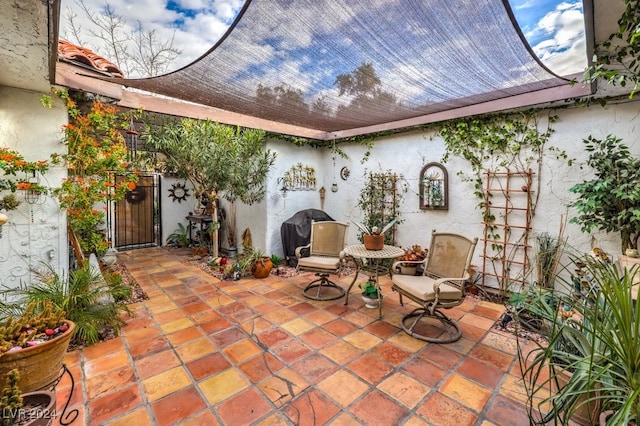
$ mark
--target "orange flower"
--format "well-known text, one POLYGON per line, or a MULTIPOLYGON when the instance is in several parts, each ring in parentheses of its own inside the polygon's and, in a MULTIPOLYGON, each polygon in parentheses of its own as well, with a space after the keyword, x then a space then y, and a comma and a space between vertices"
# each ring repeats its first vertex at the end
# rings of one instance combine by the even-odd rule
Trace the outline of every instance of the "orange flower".
POLYGON ((31 188, 31 183, 27 182, 18 182, 16 186, 17 189, 22 190, 27 190, 31 188))
POLYGON ((130 190, 134 190, 136 187, 136 183, 134 182, 128 182, 127 184, 127 188, 130 190))

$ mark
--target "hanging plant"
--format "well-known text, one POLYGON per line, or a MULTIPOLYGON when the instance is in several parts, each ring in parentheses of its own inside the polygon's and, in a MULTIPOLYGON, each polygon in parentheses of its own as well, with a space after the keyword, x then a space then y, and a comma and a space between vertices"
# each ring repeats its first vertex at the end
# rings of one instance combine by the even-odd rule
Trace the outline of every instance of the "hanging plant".
POLYGON ((30 162, 25 160, 19 152, 3 146, 0 150, 0 169, 4 173, 0 178, 0 191, 11 191, 0 199, 0 209, 8 211, 16 209, 20 204, 20 202, 14 193, 18 190, 29 190, 33 188, 43 194, 48 193, 48 188, 35 182, 31 182, 38 173, 43 174, 47 172, 49 167, 49 161, 43 160, 30 162))

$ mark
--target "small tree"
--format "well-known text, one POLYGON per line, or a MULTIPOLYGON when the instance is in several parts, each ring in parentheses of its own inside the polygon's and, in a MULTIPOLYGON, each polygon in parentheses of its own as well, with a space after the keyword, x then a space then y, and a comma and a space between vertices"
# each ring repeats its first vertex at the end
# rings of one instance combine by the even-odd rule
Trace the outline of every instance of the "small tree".
POLYGON ((628 147, 622 143, 620 138, 609 135, 603 141, 590 136, 582 141, 585 143, 585 150, 590 154, 586 164, 595 170, 595 178, 575 185, 570 188, 570 192, 577 194, 579 199, 570 204, 578 210, 578 216, 571 219, 571 223, 580 224, 582 232, 590 232, 595 229, 607 232, 619 232, 621 237, 621 246, 623 254, 627 248, 637 248, 637 243, 640 236, 640 188, 637 184, 640 180, 640 159, 631 156, 628 147))
MULTIPOLYGON (((268 172, 275 160, 275 153, 263 147, 265 132, 261 130, 244 128, 225 125, 206 120, 184 119, 178 122, 171 122, 158 126, 148 126, 143 137, 149 146, 165 155, 168 168, 193 184, 197 198, 207 197, 214 203, 219 193, 223 194, 224 198, 233 203, 239 200, 246 204, 251 204, 262 200, 265 195, 265 183, 268 172)), ((232 233, 235 238, 236 231, 234 228, 232 233)), ((211 240, 216 242, 217 238, 211 240)))

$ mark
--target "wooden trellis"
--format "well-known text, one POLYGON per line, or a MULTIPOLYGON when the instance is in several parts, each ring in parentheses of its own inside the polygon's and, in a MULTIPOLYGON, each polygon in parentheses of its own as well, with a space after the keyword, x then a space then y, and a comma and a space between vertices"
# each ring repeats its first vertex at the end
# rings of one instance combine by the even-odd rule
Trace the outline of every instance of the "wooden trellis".
MULTIPOLYGON (((361 195, 360 204, 365 207, 366 226, 384 226, 398 216, 398 198, 397 183, 399 178, 397 174, 393 173, 371 173, 369 176, 369 181, 365 190, 361 195)), ((396 237, 396 226, 385 233, 385 244, 395 245, 396 237)))
POLYGON ((526 171, 485 171, 484 227, 483 267, 482 282, 483 286, 497 288, 502 292, 509 290, 520 290, 513 287, 520 287, 526 283, 530 267, 528 253, 531 248, 529 244, 530 225, 532 214, 532 179, 534 174, 530 169, 526 171))

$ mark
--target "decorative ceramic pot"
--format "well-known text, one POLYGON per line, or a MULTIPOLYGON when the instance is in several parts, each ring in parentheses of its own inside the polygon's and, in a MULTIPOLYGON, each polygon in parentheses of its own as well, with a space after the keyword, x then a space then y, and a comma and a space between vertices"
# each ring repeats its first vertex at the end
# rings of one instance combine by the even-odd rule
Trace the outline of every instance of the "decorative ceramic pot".
POLYGON ((413 276, 416 275, 417 270, 417 266, 415 265, 400 265, 399 268, 401 274, 405 275, 409 275, 413 276))
POLYGON ((256 262, 252 270, 252 272, 255 278, 265 278, 269 275, 273 265, 269 257, 263 257, 261 261, 260 260, 256 262))
POLYGON ((109 248, 102 257, 102 261, 105 265, 110 266, 114 265, 116 263, 117 259, 117 255, 118 251, 117 250, 113 248, 109 248))
POLYGON ((378 298, 373 298, 366 296, 363 292, 362 294, 362 298, 365 304, 365 307, 370 308, 378 308, 380 301, 378 298))
POLYGON ((364 245, 367 250, 382 250, 384 246, 384 235, 376 235, 366 234, 362 236, 364 245))
POLYGON ((20 370, 20 378, 18 382, 19 389, 23 392, 31 392, 45 388, 57 380, 61 374, 65 355, 75 328, 75 324, 71 321, 65 319, 68 328, 65 332, 53 339, 45 341, 40 344, 12 352, 6 352, 0 356, 0 388, 4 387, 6 380, 5 378, 7 373, 14 368, 20 370))

